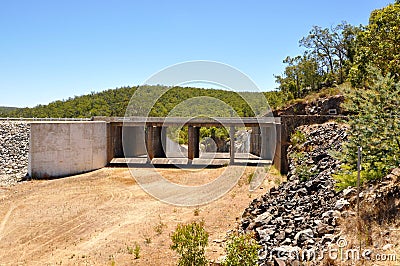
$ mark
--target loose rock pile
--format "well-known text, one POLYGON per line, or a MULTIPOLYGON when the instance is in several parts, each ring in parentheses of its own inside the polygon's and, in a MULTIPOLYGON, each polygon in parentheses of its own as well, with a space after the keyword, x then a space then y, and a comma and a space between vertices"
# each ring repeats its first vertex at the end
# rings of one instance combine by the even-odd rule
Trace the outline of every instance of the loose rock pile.
POLYGON ((336 228, 340 212, 348 203, 334 189, 334 182, 330 176, 340 167, 340 162, 330 155, 330 150, 337 151, 341 149, 341 144, 347 137, 345 126, 334 123, 326 123, 322 125, 302 126, 297 129, 305 136, 305 141, 289 148, 289 165, 288 182, 283 183, 260 198, 254 200, 244 212, 242 218, 241 230, 245 232, 254 231, 258 241, 262 248, 259 254, 259 265, 270 265, 273 260, 277 263, 297 264, 305 250, 321 251, 324 247, 338 239, 339 235, 336 228))
POLYGON ((27 173, 30 129, 29 124, 22 122, 13 122, 5 121, 0 123, 0 186, 5 186, 14 184, 22 179, 27 173))

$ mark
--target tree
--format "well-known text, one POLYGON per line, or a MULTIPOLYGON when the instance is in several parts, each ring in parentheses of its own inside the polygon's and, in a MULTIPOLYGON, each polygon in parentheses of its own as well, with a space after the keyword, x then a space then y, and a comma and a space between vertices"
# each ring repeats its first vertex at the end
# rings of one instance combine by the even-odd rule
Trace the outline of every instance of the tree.
POLYGON ((338 80, 339 84, 343 83, 348 74, 350 67, 354 60, 355 48, 355 43, 356 35, 359 29, 360 28, 352 26, 346 22, 343 22, 333 28, 332 27, 331 40, 333 47, 333 53, 336 57, 335 62, 337 66, 339 78, 338 80))
POLYGON ((384 8, 373 11, 370 16, 369 23, 366 27, 357 33, 355 64, 351 70, 351 79, 352 85, 360 87, 365 86, 369 86, 370 80, 367 70, 369 63, 379 68, 383 75, 389 74, 393 76, 396 82, 400 80, 400 4, 397 0, 395 4, 391 4, 384 8))
POLYGON ((288 56, 283 62, 283 63, 287 64, 283 76, 279 75, 275 76, 276 82, 280 84, 280 89, 286 93, 291 94, 294 98, 298 98, 304 96, 307 92, 316 90, 319 88, 321 79, 319 73, 318 64, 315 59, 311 57, 307 54, 301 56, 297 56, 293 58, 288 56))
POLYGON ((369 68, 369 75, 373 80, 370 88, 362 88, 349 89, 347 92, 347 99, 343 107, 353 115, 348 122, 350 126, 348 141, 344 146, 344 150, 340 158, 344 164, 342 172, 334 176, 338 181, 338 187, 343 189, 350 185, 355 185, 357 178, 357 147, 361 146, 363 150, 362 179, 366 180, 379 179, 388 173, 390 169, 397 167, 400 165, 400 84, 394 81, 394 77, 389 75, 383 76, 377 68, 369 68))
POLYGON ((311 49, 312 52, 316 57, 322 64, 326 68, 326 72, 334 73, 334 49, 332 39, 332 35, 327 27, 324 29, 318 26, 313 26, 312 30, 310 31, 308 36, 304 37, 300 40, 300 46, 304 46, 306 48, 311 49))
POLYGON ((310 49, 310 52, 324 72, 324 76, 326 85, 331 86, 334 81, 340 84, 344 82, 348 73, 349 65, 347 62, 353 60, 355 35, 357 28, 350 25, 346 22, 343 22, 331 28, 323 28, 318 26, 314 26, 307 36, 300 40, 300 46, 310 49))

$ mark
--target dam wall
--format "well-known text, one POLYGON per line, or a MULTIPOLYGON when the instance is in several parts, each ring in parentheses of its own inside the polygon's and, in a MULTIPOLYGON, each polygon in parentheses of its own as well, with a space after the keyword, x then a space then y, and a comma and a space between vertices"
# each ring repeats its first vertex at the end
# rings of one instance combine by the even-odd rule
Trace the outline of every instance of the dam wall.
POLYGON ((31 126, 28 169, 29 176, 33 178, 39 178, 60 177, 82 173, 102 168, 107 165, 107 126, 106 122, 96 121, 76 121, 72 122, 62 121, 52 122, 31 122, 31 126))

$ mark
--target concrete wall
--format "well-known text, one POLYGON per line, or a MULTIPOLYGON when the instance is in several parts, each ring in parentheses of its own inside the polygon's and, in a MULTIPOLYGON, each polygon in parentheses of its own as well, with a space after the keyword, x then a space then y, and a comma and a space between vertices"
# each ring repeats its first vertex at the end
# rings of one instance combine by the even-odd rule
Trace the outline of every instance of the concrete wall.
POLYGON ((91 121, 87 122, 35 122, 31 123, 29 162, 28 171, 30 176, 34 178, 39 178, 60 177, 77 174, 93 170, 99 169, 107 165, 107 127, 105 122, 96 122, 91 121))
POLYGON ((122 129, 123 135, 123 155, 126 157, 135 157, 143 155, 146 155, 147 153, 145 142, 145 131, 144 127, 143 127, 137 126, 139 127, 125 127, 122 129))

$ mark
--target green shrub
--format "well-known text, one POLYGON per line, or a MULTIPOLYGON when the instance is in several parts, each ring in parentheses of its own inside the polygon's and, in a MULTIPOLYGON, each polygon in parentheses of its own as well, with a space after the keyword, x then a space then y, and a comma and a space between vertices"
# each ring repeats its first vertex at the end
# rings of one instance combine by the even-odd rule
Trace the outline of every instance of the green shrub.
POLYGON ((223 265, 228 266, 250 266, 257 265, 258 259, 258 251, 260 247, 255 239, 253 234, 243 234, 241 235, 231 235, 228 240, 226 246, 226 253, 227 253, 225 261, 224 260, 223 265))
POLYGON ((252 181, 254 177, 254 173, 250 173, 249 175, 248 173, 247 180, 247 184, 249 185, 252 181))
POLYGON ((301 131, 297 130, 291 135, 290 141, 291 139, 291 143, 293 146, 297 146, 303 144, 306 140, 306 136, 301 131))
POLYGON ((295 174, 298 176, 301 181, 307 181, 317 173, 314 171, 312 171, 312 166, 304 164, 301 165, 298 165, 296 168, 295 174))
POLYGON ((180 266, 199 266, 207 264, 207 260, 205 257, 205 248, 208 243, 208 234, 204 228, 204 222, 202 221, 200 222, 193 222, 189 224, 185 225, 178 225, 175 231, 171 237, 173 244, 171 245, 171 249, 177 252, 180 256, 178 264, 180 266))
MULTIPOLYGON (((351 187, 355 187, 357 184, 357 171, 352 171, 351 168, 346 165, 343 165, 339 174, 334 174, 332 175, 333 177, 336 181, 336 187, 338 191, 345 189, 350 186, 351 187)), ((360 178, 363 183, 365 174, 363 171, 360 176, 360 178)))
POLYGON ((140 249, 141 251, 140 245, 136 243, 133 252, 135 259, 139 259, 140 257, 140 249))
POLYGON ((127 250, 129 254, 133 254, 135 258, 135 259, 139 259, 140 257, 140 251, 141 249, 139 244, 137 243, 135 243, 135 248, 133 248, 129 246, 127 246, 127 250))
MULTIPOLYGON (((336 181, 336 190, 340 191, 349 187, 353 187, 357 186, 358 172, 351 167, 347 165, 342 165, 340 172, 337 174, 333 174, 333 177, 336 181)), ((372 167, 370 163, 362 163, 362 169, 360 173, 360 185, 364 183, 365 181, 370 180, 380 179, 385 171, 385 165, 381 163, 374 164, 372 167)))
POLYGON ((305 161, 305 156, 304 152, 294 152, 290 154, 289 153, 289 157, 295 162, 293 163, 300 164, 305 161))

